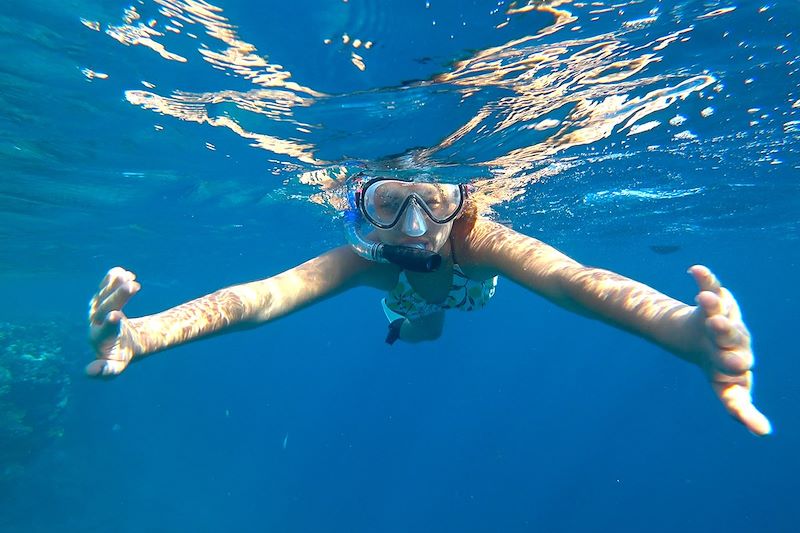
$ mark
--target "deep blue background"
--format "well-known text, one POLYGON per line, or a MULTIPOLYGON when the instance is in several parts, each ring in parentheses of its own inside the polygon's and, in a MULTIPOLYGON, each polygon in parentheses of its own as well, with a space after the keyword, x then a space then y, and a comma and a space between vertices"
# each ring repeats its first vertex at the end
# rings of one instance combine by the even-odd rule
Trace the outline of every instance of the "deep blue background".
MULTIPOLYGON (((192 90, 219 90, 219 80, 193 64, 151 70, 152 52, 121 46, 80 26, 78 17, 114 22, 123 7, 80 2, 33 8, 12 1, 4 14, 5 42, 16 44, 16 58, 4 58, 4 72, 27 73, 4 83, 2 213, 0 320, 27 323, 57 317, 71 331, 62 348, 72 357, 73 388, 64 437, 33 454, 25 477, 0 491, 0 531, 216 531, 357 532, 460 531, 794 531, 798 522, 798 363, 796 348, 798 243, 797 140, 777 127, 760 140, 781 150, 782 166, 724 157, 717 172, 698 170, 705 154, 655 160, 665 171, 702 181, 710 192, 699 199, 676 200, 699 225, 684 232, 664 230, 667 215, 635 202, 620 206, 584 203, 587 191, 604 190, 644 171, 627 159, 612 160, 572 181, 569 176, 539 185, 538 193, 502 212, 521 230, 554 243, 578 260, 620 272, 689 302, 695 293, 686 269, 697 261, 712 267, 740 300, 758 357, 755 398, 777 430, 771 438, 757 439, 725 415, 697 370, 635 338, 561 310, 505 280, 486 310, 448 315, 444 336, 436 343, 387 346, 378 292, 359 289, 259 329, 191 344, 137 363, 113 382, 90 381, 80 374, 91 356, 83 340, 86 302, 106 269, 119 263, 135 271, 144 288, 125 310, 131 317, 151 313, 231 284, 268 276, 318 254, 340 240, 340 229, 328 212, 302 201, 228 204, 213 200, 214 192, 253 191, 253 198, 279 188, 267 157, 230 133, 154 115, 125 103, 123 93, 142 79, 192 90), (538 205, 573 196, 574 220, 559 210, 537 214, 538 205), (85 82, 78 69, 86 64, 113 74, 107 81, 85 82), (680 245, 674 254, 655 254, 652 244, 680 245), (196 199, 200 184, 212 187, 212 200, 196 199), (756 185, 734 190, 726 186, 748 179, 756 185), (165 136, 153 134, 152 123, 166 124, 165 136), (12 31, 16 19, 34 27, 12 31), (610 182, 586 188, 593 177, 610 182)), ((409 10, 407 20, 389 17, 404 5, 368 3, 345 12, 338 3, 309 6, 231 2, 224 13, 279 63, 289 64, 298 81, 337 94, 425 79, 471 50, 500 44, 522 29, 509 25, 509 35, 493 33, 495 3, 431 4, 441 25, 466 18, 477 28, 451 40, 420 29, 419 16, 409 10), (388 64, 376 55, 362 78, 334 47, 307 53, 301 43, 360 29, 382 36, 388 64)), ((708 52, 708 67, 726 80, 737 103, 721 104, 705 136, 746 129, 746 108, 800 97, 784 61, 761 72, 771 82, 743 87, 749 70, 730 57, 751 52, 713 38, 725 30, 749 35, 749 45, 785 43, 796 56, 796 37, 787 41, 785 27, 749 25, 758 6, 746 3, 731 17, 696 30, 697 41, 721 46, 708 52)), ((446 98, 410 138, 388 130, 386 143, 361 141, 360 148, 380 155, 441 140, 424 137, 447 119, 446 98)), ((702 64, 704 46, 696 46, 697 57, 669 55, 670 68, 702 64)), ((740 145, 726 137, 720 150, 747 152, 753 137, 744 134, 740 145)), ((772 8, 789 18, 797 8, 787 0, 772 8)), ((336 144, 319 149, 344 157, 336 144)), ((685 10, 709 10, 689 1, 685 10)))

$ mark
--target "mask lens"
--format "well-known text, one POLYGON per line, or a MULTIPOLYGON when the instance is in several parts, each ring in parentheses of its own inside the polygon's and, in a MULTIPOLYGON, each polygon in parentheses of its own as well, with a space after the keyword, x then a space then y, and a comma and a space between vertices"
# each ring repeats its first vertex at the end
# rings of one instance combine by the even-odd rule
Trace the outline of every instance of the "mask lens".
POLYGON ((370 184, 364 192, 364 206, 368 219, 375 222, 380 226, 391 226, 395 224, 399 218, 408 192, 403 189, 404 182, 399 182, 391 180, 382 180, 370 184))
POLYGON ((438 223, 443 223, 455 215, 462 204, 462 197, 461 190, 458 185, 448 184, 418 183, 416 193, 423 207, 434 221, 438 223))

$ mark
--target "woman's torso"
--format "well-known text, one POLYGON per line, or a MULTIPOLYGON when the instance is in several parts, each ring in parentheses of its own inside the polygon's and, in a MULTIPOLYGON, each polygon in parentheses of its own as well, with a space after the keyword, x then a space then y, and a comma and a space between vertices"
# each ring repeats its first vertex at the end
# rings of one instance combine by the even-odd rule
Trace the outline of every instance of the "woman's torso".
POLYGON ((455 309, 468 311, 483 308, 494 294, 497 281, 496 273, 480 266, 471 256, 469 244, 465 239, 459 239, 459 234, 454 232, 440 252, 444 259, 442 266, 437 271, 429 273, 408 272, 397 269, 386 289, 389 295, 383 300, 384 308, 410 319, 419 318, 442 310, 455 309))

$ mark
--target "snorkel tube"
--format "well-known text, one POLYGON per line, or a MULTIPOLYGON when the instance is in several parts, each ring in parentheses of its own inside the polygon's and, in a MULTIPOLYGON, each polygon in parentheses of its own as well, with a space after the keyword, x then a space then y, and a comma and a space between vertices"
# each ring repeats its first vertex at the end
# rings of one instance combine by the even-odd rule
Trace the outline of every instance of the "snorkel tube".
POLYGON ((391 245, 379 242, 368 241, 361 234, 360 228, 365 223, 364 218, 359 209, 357 199, 357 186, 347 191, 348 201, 348 207, 344 213, 344 224, 346 237, 355 252, 366 259, 372 261, 394 264, 406 270, 425 273, 435 271, 441 264, 442 258, 438 253, 418 248, 406 246, 391 245))

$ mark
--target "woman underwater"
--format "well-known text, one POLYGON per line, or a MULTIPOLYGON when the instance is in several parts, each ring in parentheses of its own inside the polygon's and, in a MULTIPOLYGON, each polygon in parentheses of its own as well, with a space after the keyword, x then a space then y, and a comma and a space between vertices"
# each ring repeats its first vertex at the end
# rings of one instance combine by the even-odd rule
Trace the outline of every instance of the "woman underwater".
POLYGON ((467 310, 483 307, 493 295, 499 274, 567 309, 629 331, 700 367, 726 410, 757 436, 771 433, 770 421, 754 407, 751 396, 753 355, 749 335, 735 298, 707 267, 697 265, 688 269, 698 287, 695 306, 687 305, 638 282, 605 270, 584 266, 545 243, 479 216, 468 196, 469 186, 429 182, 423 179, 373 178, 360 174, 350 179, 350 207, 344 219, 349 242, 284 272, 262 280, 229 287, 154 315, 128 319, 121 309, 140 288, 133 273, 117 266, 108 272, 90 303, 90 340, 97 358, 85 369, 90 376, 111 377, 120 374, 132 360, 207 336, 259 325, 297 311, 316 302, 358 286, 370 286, 388 293, 382 304, 390 323, 387 341, 419 342, 438 338, 442 330, 445 311, 452 308, 467 310))

